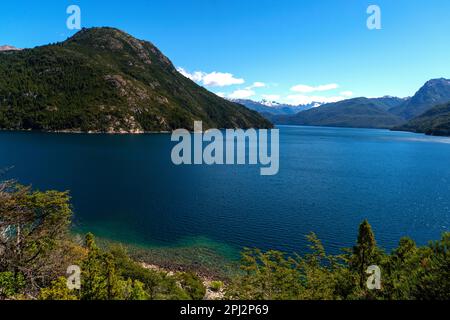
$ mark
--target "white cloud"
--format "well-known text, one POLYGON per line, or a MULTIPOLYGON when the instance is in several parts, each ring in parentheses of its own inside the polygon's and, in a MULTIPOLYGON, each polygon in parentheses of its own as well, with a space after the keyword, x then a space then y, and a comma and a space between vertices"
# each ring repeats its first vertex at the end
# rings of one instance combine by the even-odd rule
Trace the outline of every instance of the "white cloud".
POLYGON ((351 91, 344 91, 339 94, 342 96, 349 97, 353 96, 353 92, 351 91))
POLYGON ((253 90, 249 89, 239 89, 241 90, 237 90, 227 96, 230 98, 233 99, 246 99, 251 97, 255 95, 255 93, 253 90))
POLYGON ((291 91, 302 93, 320 92, 332 90, 339 88, 339 84, 328 84, 316 86, 312 86, 299 84, 300 85, 292 86, 291 91))
MULTIPOLYGON (((316 95, 305 95, 309 93, 329 91, 339 88, 339 84, 333 83, 316 86, 312 86, 300 84, 292 87, 290 90, 300 94, 294 94, 283 97, 277 94, 262 94, 261 97, 267 101, 283 101, 286 103, 294 105, 302 105, 315 103, 319 104, 330 103, 341 101, 353 96, 353 91, 344 91, 340 92, 339 96, 331 96, 331 97, 316 95)), ((200 71, 198 71, 191 73, 180 67, 176 69, 186 77, 194 81, 207 87, 221 87, 244 84, 245 80, 241 78, 236 78, 232 73, 215 72, 207 73, 200 71)), ((256 95, 254 89, 268 87, 266 83, 262 82, 254 82, 253 84, 242 89, 238 89, 228 94, 224 92, 216 92, 215 94, 223 98, 238 99, 248 99, 256 95)), ((275 84, 270 84, 270 86, 275 86, 275 84)))
POLYGON ((309 96, 303 95, 297 94, 299 95, 290 95, 285 98, 291 103, 295 105, 301 105, 310 104, 314 102, 317 102, 322 104, 327 103, 331 103, 341 101, 346 99, 345 97, 341 96, 326 97, 322 96, 309 96))
POLYGON ((220 87, 233 85, 242 84, 245 82, 244 79, 235 78, 231 73, 211 72, 213 73, 205 74, 204 76, 202 80, 202 81, 205 86, 220 87))
POLYGON ((215 94, 220 97, 225 98, 226 97, 226 93, 222 92, 216 92, 215 94))
POLYGON ((177 68, 178 72, 179 72, 186 77, 196 82, 203 84, 204 86, 215 87, 221 87, 233 85, 241 84, 245 83, 245 80, 241 78, 236 78, 233 74, 229 73, 215 72, 207 73, 199 71, 193 72, 195 73, 190 73, 184 69, 180 67, 181 68, 177 68))
POLYGON ((178 69, 177 67, 177 71, 187 78, 188 78, 196 82, 200 82, 201 81, 203 77, 203 73, 201 72, 197 72, 191 73, 187 72, 184 68, 179 67, 178 69))
POLYGON ((338 102, 347 99, 353 95, 353 91, 343 91, 337 96, 331 96, 308 95, 304 95, 308 93, 329 91, 339 88, 339 84, 333 83, 316 86, 312 86, 299 84, 291 88, 291 92, 292 91, 300 93, 287 96, 286 100, 293 104, 299 105, 300 104, 310 104, 314 102, 321 103, 319 104, 338 102))
POLYGON ((275 101, 280 100, 281 96, 280 95, 272 94, 264 94, 263 93, 262 98, 268 101, 275 101))
POLYGON ((266 87, 266 84, 262 82, 255 82, 250 86, 246 88, 248 89, 259 88, 266 87))

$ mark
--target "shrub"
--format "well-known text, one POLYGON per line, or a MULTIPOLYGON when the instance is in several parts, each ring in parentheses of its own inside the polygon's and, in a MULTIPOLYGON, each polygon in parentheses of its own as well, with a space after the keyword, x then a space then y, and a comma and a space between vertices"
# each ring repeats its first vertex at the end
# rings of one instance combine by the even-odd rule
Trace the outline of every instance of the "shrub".
POLYGON ((15 274, 11 272, 0 272, 0 298, 11 298, 20 293, 25 286, 25 281, 23 276, 21 273, 15 274))
POLYGON ((222 281, 212 281, 210 284, 210 289, 215 292, 216 292, 220 291, 223 287, 224 285, 222 281))
POLYGON ((201 300, 205 297, 206 291, 206 289, 201 279, 195 274, 191 272, 187 272, 185 273, 181 273, 177 275, 177 278, 181 286, 188 294, 191 299, 196 300, 201 300))

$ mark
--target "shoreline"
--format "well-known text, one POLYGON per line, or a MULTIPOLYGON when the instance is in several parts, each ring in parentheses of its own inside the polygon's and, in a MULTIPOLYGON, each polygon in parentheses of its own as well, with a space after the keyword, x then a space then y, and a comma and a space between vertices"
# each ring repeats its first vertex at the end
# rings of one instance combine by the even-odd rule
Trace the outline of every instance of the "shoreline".
MULTIPOLYGON (((106 250, 114 246, 120 246, 124 248, 132 259, 140 264, 169 273, 184 272, 193 272, 206 281, 214 281, 218 280, 226 282, 234 275, 239 272, 239 259, 234 259, 227 257, 211 247, 205 246, 199 246, 157 247, 146 247, 131 243, 110 239, 96 235, 96 240, 99 246, 106 250)), ((78 233, 73 233, 75 240, 80 244, 83 238, 82 234, 78 233)))
MULTIPOLYGON (((49 134, 88 135, 100 135, 121 136, 132 135, 130 136, 141 135, 152 135, 159 134, 157 135, 170 134, 177 129, 170 131, 166 130, 156 131, 143 131, 139 130, 133 131, 96 131, 66 130, 52 130, 48 131, 44 130, 22 129, 8 129, 0 128, 0 132, 21 133, 38 133, 49 134)), ((273 129, 278 127, 310 127, 325 128, 348 129, 382 130, 384 131, 395 132, 411 133, 423 136, 434 137, 445 137, 450 138, 450 135, 432 134, 424 132, 419 132, 411 130, 400 130, 394 127, 392 128, 377 128, 355 127, 331 126, 307 125, 279 124, 274 124, 273 129)), ((219 130, 225 130, 228 128, 219 128, 219 130)), ((192 129, 191 133, 195 132, 192 129)), ((256 129, 261 129, 259 128, 253 128, 256 129)))
POLYGON ((48 131, 44 130, 22 129, 0 129, 0 132, 9 132, 14 133, 18 132, 23 133, 32 133, 55 134, 70 134, 79 135, 83 134, 88 135, 134 135, 157 134, 170 134, 174 131, 137 131, 133 132, 123 131, 115 132, 117 131, 110 131, 106 132, 98 131, 92 131, 70 130, 56 130, 48 131))
MULTIPOLYGON (((218 266, 210 266, 205 263, 200 263, 196 260, 201 257, 189 254, 191 250, 196 250, 199 248, 191 247, 185 247, 167 248, 163 247, 147 248, 136 245, 108 239, 100 237, 96 237, 97 244, 105 250, 116 245, 123 247, 131 259, 144 268, 150 270, 163 273, 168 277, 174 277, 178 273, 191 272, 197 275, 200 279, 206 291, 203 300, 223 300, 225 297, 226 287, 230 284, 232 276, 238 274, 240 269, 236 262, 232 263, 215 251, 216 256, 211 259, 218 262, 218 266), (176 261, 176 258, 183 255, 185 250, 188 257, 185 261, 176 261), (214 289, 214 283, 221 282, 223 286, 219 289, 214 289)), ((80 242, 81 238, 81 234, 74 234, 76 241, 80 242)))
MULTIPOLYGON (((226 280, 216 278, 216 277, 207 276, 195 273, 201 280, 206 291, 205 295, 203 300, 223 300, 225 297, 225 292, 227 284, 226 280), (223 281, 223 287, 218 290, 212 290, 213 283, 218 281, 223 281)), ((144 263, 146 262, 141 262, 140 264, 143 268, 159 272, 163 272, 167 274, 167 276, 171 277, 175 276, 176 272, 162 268, 160 266, 144 263)), ((181 271, 184 272, 186 271, 181 271)))

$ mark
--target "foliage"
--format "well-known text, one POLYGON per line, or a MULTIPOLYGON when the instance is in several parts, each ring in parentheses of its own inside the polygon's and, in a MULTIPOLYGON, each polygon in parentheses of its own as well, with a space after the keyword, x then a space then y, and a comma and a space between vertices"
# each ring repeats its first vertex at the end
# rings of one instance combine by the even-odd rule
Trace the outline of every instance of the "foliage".
POLYGON ((289 299, 317 300, 368 299, 405 300, 430 300, 437 299, 448 300, 450 296, 450 233, 445 233, 440 241, 434 242, 425 247, 418 248, 412 240, 408 238, 401 239, 398 247, 390 254, 386 254, 377 247, 374 235, 368 222, 364 221, 360 226, 356 246, 351 250, 345 250, 344 254, 335 256, 327 255, 321 243, 313 233, 308 236, 311 252, 303 257, 297 255, 289 256, 277 251, 243 250, 241 262, 241 273, 233 279, 228 288, 227 297, 231 299, 261 300, 268 299, 282 300, 289 299), (382 272, 382 290, 369 290, 366 286, 367 277, 366 270, 369 265, 378 265, 382 272))
POLYGON ((190 299, 188 293, 179 286, 176 278, 171 276, 166 272, 148 269, 143 267, 142 265, 132 260, 128 255, 123 246, 113 246, 110 251, 114 257, 117 269, 123 278, 129 278, 138 280, 143 284, 149 299, 156 300, 183 300, 190 299))
POLYGON ((367 268, 371 265, 379 264, 379 258, 380 254, 379 250, 376 245, 375 237, 371 227, 367 220, 366 220, 360 225, 359 230, 358 237, 356 246, 353 249, 353 254, 350 261, 350 268, 358 274, 359 284, 361 288, 364 288, 367 276, 366 273, 367 268))
POLYGON ((74 292, 73 290, 69 290, 67 283, 67 279, 64 277, 60 277, 53 281, 50 287, 41 289, 38 299, 43 300, 78 300, 78 296, 74 292))
POLYGON ((422 257, 420 269, 416 263, 416 268, 414 271, 418 276, 419 281, 417 286, 413 287, 412 292, 413 297, 420 299, 425 299, 429 300, 433 299, 448 300, 450 299, 450 233, 445 233, 440 241, 430 243, 429 248, 422 257))
POLYGON ((215 292, 219 292, 224 286, 224 283, 221 281, 211 281, 209 288, 213 291, 215 292))
POLYGON ((39 288, 50 284, 50 280, 65 267, 66 258, 72 256, 71 246, 67 245, 68 235, 72 213, 67 192, 47 191, 48 192, 32 191, 30 187, 26 187, 10 182, 0 183, 0 272, 10 272, 16 277, 23 276, 27 286, 31 291, 35 291, 39 288))
POLYGON ((82 262, 81 267, 82 273, 81 277, 82 281, 80 293, 81 300, 125 300, 146 299, 147 296, 142 283, 138 280, 128 279, 124 279, 117 270, 116 263, 112 254, 108 252, 104 253, 96 246, 93 234, 86 235, 86 245, 88 252, 87 258, 82 262))
POLYGON ((184 272, 177 275, 177 279, 182 289, 184 289, 192 300, 202 300, 206 293, 206 289, 201 279, 195 274, 191 272, 184 272))
POLYGON ((25 281, 23 276, 21 273, 15 274, 12 272, 0 272, 0 298, 12 298, 16 295, 20 293, 25 286, 25 281))

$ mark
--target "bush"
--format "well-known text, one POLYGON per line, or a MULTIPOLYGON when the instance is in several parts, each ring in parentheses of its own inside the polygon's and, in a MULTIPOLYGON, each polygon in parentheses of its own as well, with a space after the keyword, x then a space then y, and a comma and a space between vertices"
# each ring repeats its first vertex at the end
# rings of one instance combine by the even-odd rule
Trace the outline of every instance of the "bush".
POLYGON ((206 289, 201 279, 195 274, 191 272, 187 272, 185 273, 181 273, 177 275, 177 278, 182 288, 188 293, 189 297, 193 300, 201 300, 205 297, 206 291, 206 289))
POLYGON ((210 289, 215 292, 216 292, 220 291, 223 287, 224 285, 222 281, 212 281, 210 284, 210 289))
POLYGON ((117 270, 122 277, 125 278, 137 280, 142 284, 150 300, 182 300, 191 299, 188 293, 177 285, 177 279, 168 275, 166 272, 147 269, 140 264, 131 259, 123 246, 113 246, 110 251, 114 258, 117 270))
POLYGON ((20 272, 16 275, 11 272, 0 272, 0 298, 11 298, 18 294, 22 291, 25 286, 25 281, 23 276, 20 272))
POLYGON ((74 295, 75 291, 70 291, 67 285, 67 280, 65 277, 61 277, 54 281, 53 280, 51 287, 47 288, 43 288, 40 293, 38 298, 41 300, 78 300, 78 298, 75 294, 74 295))

